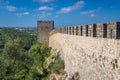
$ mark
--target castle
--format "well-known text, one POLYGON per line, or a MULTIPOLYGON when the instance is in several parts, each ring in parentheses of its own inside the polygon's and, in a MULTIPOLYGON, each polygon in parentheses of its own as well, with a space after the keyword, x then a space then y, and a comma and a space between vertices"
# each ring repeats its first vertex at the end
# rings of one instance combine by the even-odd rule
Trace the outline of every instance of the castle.
POLYGON ((38 33, 38 41, 44 41, 53 49, 54 53, 59 53, 64 61, 65 63, 65 70, 68 76, 74 75, 74 77, 77 72, 81 78, 75 80, 120 80, 120 22, 112 22, 101 24, 94 24, 78 26, 70 26, 59 28, 54 29, 54 21, 39 21, 37 22, 38 26, 38 29, 37 27, 38 33))
POLYGON ((37 28, 38 34, 37 38, 38 36, 38 41, 45 41, 48 45, 49 41, 49 35, 51 35, 55 33, 62 33, 74 35, 86 36, 90 37, 105 38, 116 39, 120 39, 120 22, 111 22, 100 24, 93 24, 78 26, 71 26, 65 27, 54 29, 54 21, 38 21, 37 24, 38 27, 37 28))

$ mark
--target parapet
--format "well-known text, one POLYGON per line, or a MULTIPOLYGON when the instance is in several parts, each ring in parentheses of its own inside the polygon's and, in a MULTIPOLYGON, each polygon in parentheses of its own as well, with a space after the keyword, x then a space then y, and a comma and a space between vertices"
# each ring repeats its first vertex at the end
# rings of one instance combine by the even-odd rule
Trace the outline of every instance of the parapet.
POLYGON ((51 32, 52 34, 57 33, 63 33, 72 35, 76 35, 90 37, 103 38, 116 39, 120 39, 120 22, 110 22, 106 23, 94 24, 85 25, 77 26, 69 26, 61 28, 56 29, 51 32))

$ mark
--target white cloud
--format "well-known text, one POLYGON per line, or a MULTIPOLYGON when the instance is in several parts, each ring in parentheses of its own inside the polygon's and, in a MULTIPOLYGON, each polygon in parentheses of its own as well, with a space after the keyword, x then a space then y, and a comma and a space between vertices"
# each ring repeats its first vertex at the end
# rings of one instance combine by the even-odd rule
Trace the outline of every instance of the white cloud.
POLYGON ((53 10, 53 8, 52 7, 44 6, 40 6, 42 7, 38 8, 38 10, 53 10))
POLYGON ((22 12, 24 13, 17 13, 14 15, 20 16, 29 15, 31 13, 27 12, 22 12))
POLYGON ((32 0, 36 2, 46 3, 56 1, 54 0, 32 0))
POLYGON ((18 9, 14 6, 6 6, 6 8, 7 10, 13 12, 11 11, 16 11, 18 9))
POLYGON ((52 15, 52 13, 42 12, 41 14, 33 15, 34 16, 35 16, 39 18, 44 18, 48 17, 52 15))
POLYGON ((95 17, 95 14, 90 14, 91 17, 95 17))
POLYGON ((101 9, 99 8, 97 9, 91 10, 82 12, 79 14, 84 15, 90 15, 88 16, 94 17, 96 12, 97 12, 101 9))
POLYGON ((86 15, 91 14, 97 11, 95 10, 91 10, 87 11, 81 12, 82 15, 86 15))
POLYGON ((21 8, 18 9, 22 10, 27 10, 27 8, 26 8, 21 7, 21 8))
POLYGON ((84 1, 79 1, 77 2, 72 6, 61 8, 61 10, 57 12, 58 14, 69 13, 75 10, 82 8, 84 5, 84 1))
POLYGON ((23 15, 29 15, 31 13, 27 12, 24 12, 23 15))
POLYGON ((40 16, 42 18, 48 17, 49 16, 53 14, 51 13, 47 13, 43 12, 40 16))

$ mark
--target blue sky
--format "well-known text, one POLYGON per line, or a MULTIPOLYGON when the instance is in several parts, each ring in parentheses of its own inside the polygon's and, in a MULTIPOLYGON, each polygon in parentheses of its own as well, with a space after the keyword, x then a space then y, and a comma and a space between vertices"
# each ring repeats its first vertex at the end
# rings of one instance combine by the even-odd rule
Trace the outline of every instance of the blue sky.
POLYGON ((85 24, 100 23, 108 22, 113 21, 120 21, 120 0, 0 0, 0 26, 7 26, 16 27, 14 26, 36 27, 37 25, 37 20, 53 20, 55 21, 55 25, 56 27, 69 26, 81 25, 85 24))

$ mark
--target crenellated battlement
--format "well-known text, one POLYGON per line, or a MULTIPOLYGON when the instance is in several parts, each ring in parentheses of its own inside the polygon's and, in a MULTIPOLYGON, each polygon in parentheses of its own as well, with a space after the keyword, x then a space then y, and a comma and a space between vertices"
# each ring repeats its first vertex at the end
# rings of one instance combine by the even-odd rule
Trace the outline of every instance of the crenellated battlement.
POLYGON ((50 36, 51 35, 55 33, 61 33, 73 35, 77 35, 89 37, 105 38, 116 39, 120 39, 120 22, 107 22, 109 23, 97 24, 91 24, 87 25, 75 26, 71 26, 60 28, 54 29, 54 30, 50 32, 50 36))
POLYGON ((45 23, 52 23, 50 22, 54 23, 54 21, 52 20, 46 20, 48 21, 43 20, 39 20, 38 22, 45 23))

